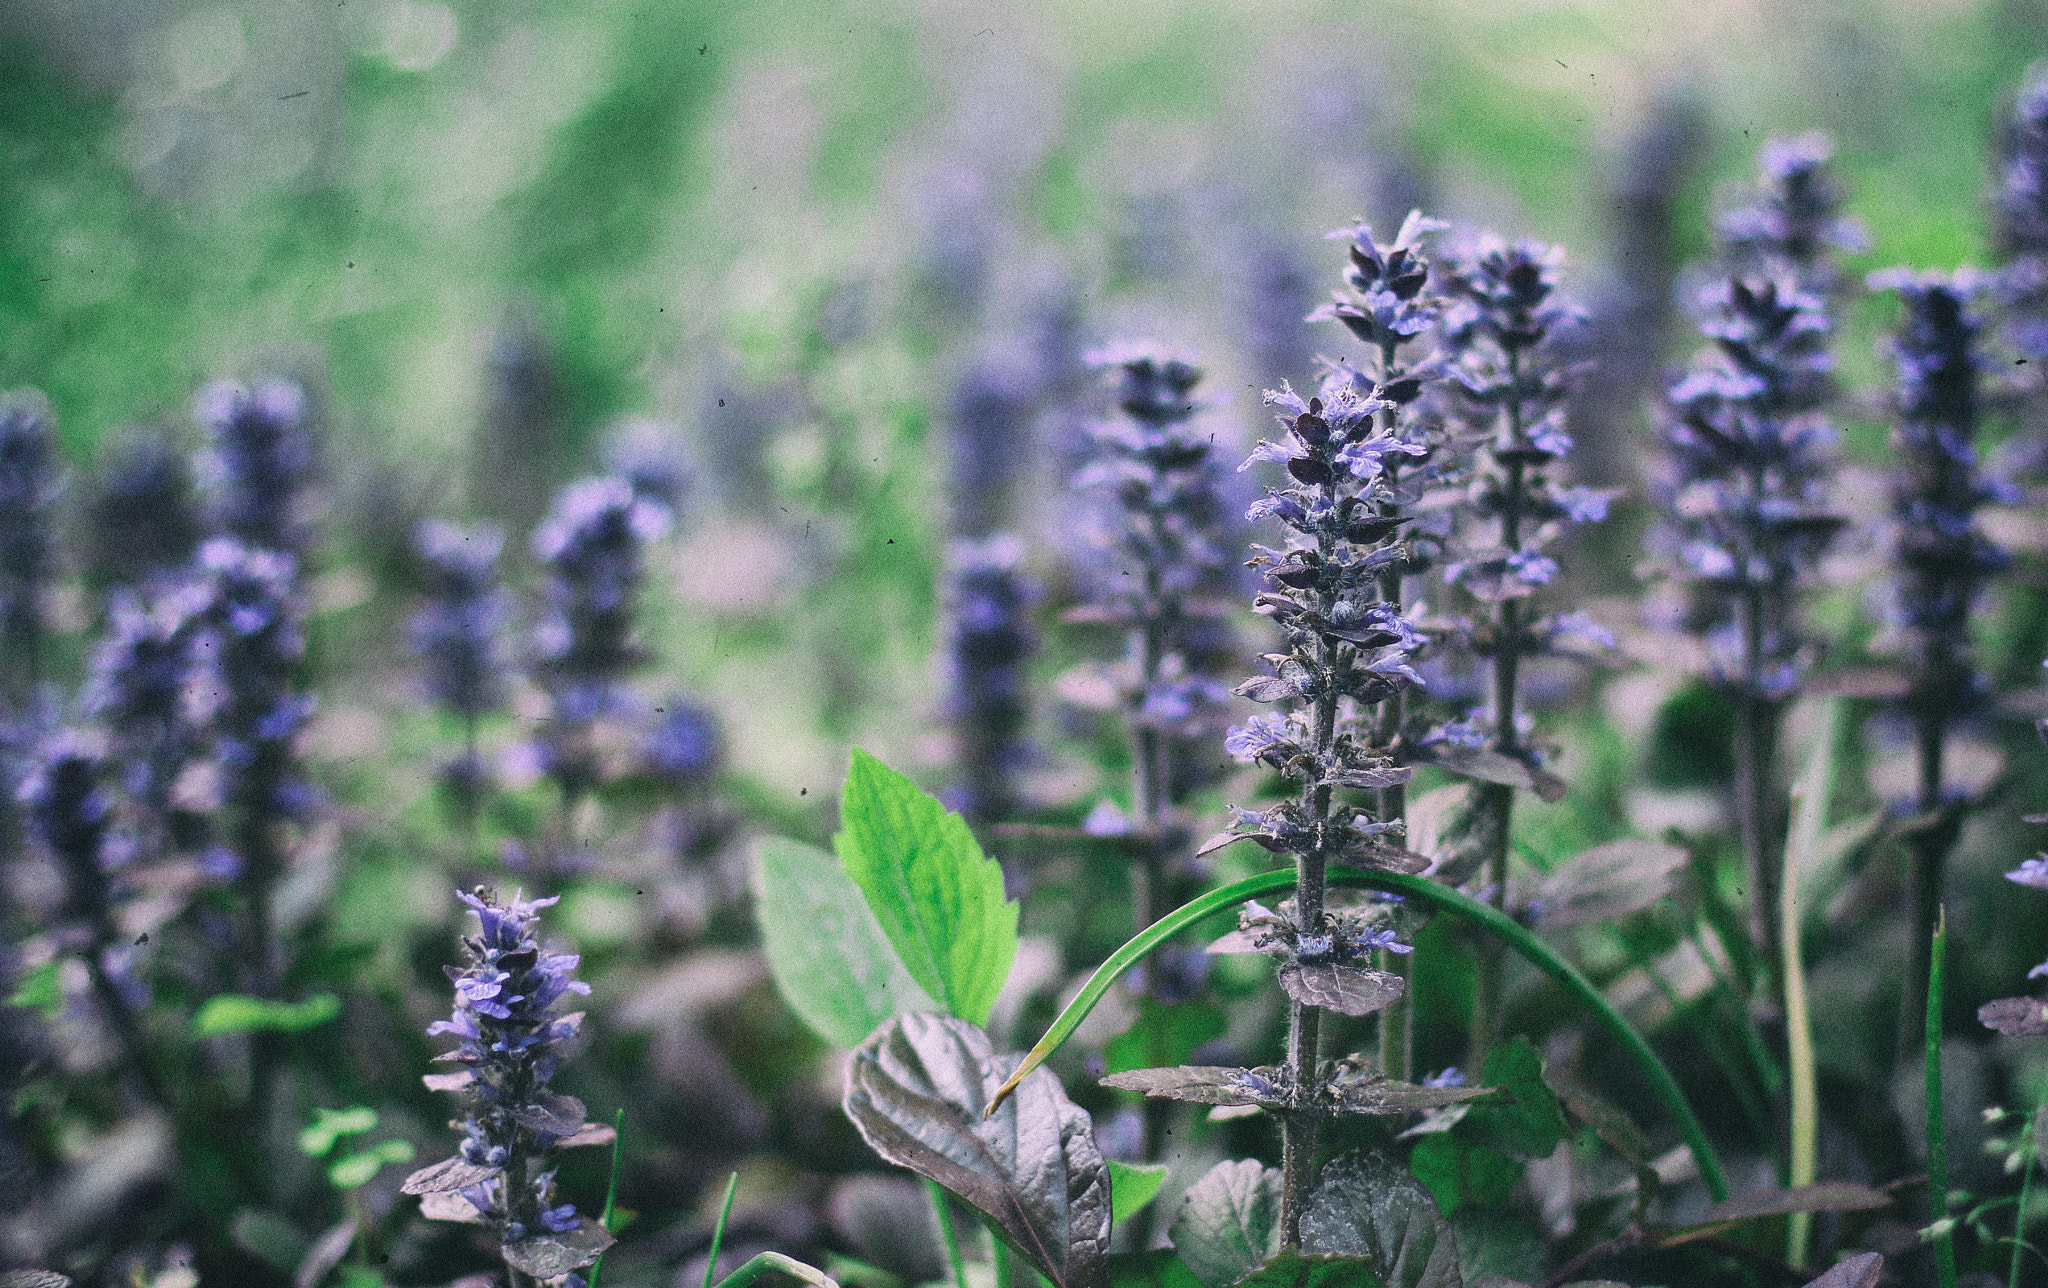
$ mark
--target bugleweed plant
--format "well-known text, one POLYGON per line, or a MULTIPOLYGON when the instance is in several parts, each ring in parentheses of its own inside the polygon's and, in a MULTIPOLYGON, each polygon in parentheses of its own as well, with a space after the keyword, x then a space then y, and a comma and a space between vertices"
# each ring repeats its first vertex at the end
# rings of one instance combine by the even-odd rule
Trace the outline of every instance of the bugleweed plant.
MULTIPOLYGON (((651 419, 601 425, 620 390, 592 391, 577 301, 542 299, 484 390, 488 463, 459 519, 414 523, 437 488, 316 436, 327 392, 279 380, 208 386, 191 413, 64 468, 81 427, 29 393, 0 400, 0 1106, 0 1285, 597 1288, 800 1282, 823 1288, 1551 1288, 1588 1283, 1750 1288, 2029 1284, 2039 1267, 2043 1001, 1983 998, 2036 960, 2048 860, 2000 861, 2014 839, 1984 802, 2011 793, 2036 810, 2044 499, 1992 481, 1997 462, 2035 463, 2048 90, 2022 88, 1994 182, 2000 270, 1877 276, 1901 297, 1886 452, 1875 390, 1850 388, 1856 229, 1821 138, 1778 139, 1683 287, 1699 351, 1586 318, 1560 252, 1409 218, 1385 244, 1362 222, 1343 229, 1340 291, 1307 318, 1293 244, 1238 265, 1243 230, 1141 194, 1140 250, 1013 328, 991 323, 955 387, 935 375, 975 297, 909 317, 891 283, 837 276, 752 318, 702 405, 706 444, 651 419), (1120 344, 1095 353, 1101 420, 1083 424, 1075 334, 1165 316, 1219 359, 1120 344), (1261 441, 1216 387, 1261 385, 1226 355, 1269 354, 1281 427, 1261 441), (1667 608, 1646 631, 1624 565, 1645 524, 1667 608), (727 479, 674 530, 695 448, 727 479), (1858 506, 1890 471, 1890 516, 1864 533, 1858 506), (1596 446, 1567 412, 1607 396, 1596 446), (1313 389, 1280 378, 1321 345, 1313 389), (1578 486, 1647 475, 1641 495, 1578 486)), ((1608 251, 1575 229, 1577 261, 1664 248, 1634 288, 1672 275, 1680 166, 1608 251)), ((983 267, 1058 251, 968 228, 983 267)))

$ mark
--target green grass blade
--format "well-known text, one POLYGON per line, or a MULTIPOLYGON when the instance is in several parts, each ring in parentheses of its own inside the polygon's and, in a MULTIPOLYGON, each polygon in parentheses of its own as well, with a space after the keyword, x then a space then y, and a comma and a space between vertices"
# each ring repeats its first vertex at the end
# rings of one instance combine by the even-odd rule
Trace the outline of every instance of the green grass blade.
MULTIPOLYGON (((737 1189, 738 1175, 736 1171, 731 1174, 715 1227, 703 1283, 705 1288, 713 1288, 713 1278, 725 1231, 737 1189)), ((740 1275, 755 1263, 750 1262, 720 1284, 737 1286, 736 1281, 743 1284, 762 1272, 757 1270, 745 1280, 740 1279, 740 1275)))
MULTIPOLYGON (((1816 1068, 1800 941, 1799 875, 1816 867, 1833 787, 1833 752, 1839 703, 1829 702, 1816 744, 1793 792, 1793 805, 1780 885, 1780 935, 1783 948, 1784 997, 1790 1081, 1790 1161, 1788 1183, 1794 1188, 1814 1183, 1817 1167, 1817 1105, 1816 1068)), ((1787 1261, 1796 1268, 1805 1268, 1812 1225, 1812 1213, 1792 1213, 1788 1223, 1787 1261)))
POLYGON ((839 1288, 838 1282, 822 1270, 778 1252, 769 1251, 758 1254, 717 1284, 716 1288, 745 1288, 763 1275, 772 1272, 779 1272, 815 1288, 839 1288))
MULTIPOLYGON (((1716 1201, 1727 1198, 1727 1183, 1714 1150, 1675 1080, 1643 1039, 1576 968, 1507 914, 1419 876, 1331 867, 1327 876, 1330 886, 1369 889, 1396 895, 1472 924, 1503 942, 1580 1001, 1623 1050, 1671 1115, 1716 1201)), ((1113 953, 1058 1018, 992 1100, 989 1113, 1033 1070, 1062 1045, 1124 972, 1170 937, 1218 911, 1251 900, 1291 891, 1295 878, 1292 870, 1280 870, 1251 877, 1205 894, 1164 917, 1113 953)))
POLYGON ((924 1183, 952 1274, 955 1288, 968 1288, 964 1260, 944 1188, 934 1181, 927 1178, 924 1183))
POLYGON ((1927 988, 1925 1040, 1925 1098, 1930 1203, 1935 1233, 1933 1240, 1938 1288, 1956 1288, 1957 1277, 1953 1236, 1947 1213, 1949 1178, 1946 1148, 1940 1045, 1942 1034, 1942 1001, 1945 947, 1945 908, 1939 913, 1933 935, 1927 988))
MULTIPOLYGON (((609 1181, 600 1223, 606 1230, 610 1231, 614 1215, 622 1148, 624 1111, 622 1107, 615 1112, 614 1136, 609 1181)), ((604 1261, 604 1253, 600 1255, 592 1266, 587 1281, 587 1288, 598 1288, 604 1261)))

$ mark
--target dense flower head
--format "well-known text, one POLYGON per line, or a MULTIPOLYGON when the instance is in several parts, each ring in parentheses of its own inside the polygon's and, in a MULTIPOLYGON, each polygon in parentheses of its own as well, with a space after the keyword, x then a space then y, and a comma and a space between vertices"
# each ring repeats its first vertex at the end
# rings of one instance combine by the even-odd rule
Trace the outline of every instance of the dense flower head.
MULTIPOLYGON (((1583 316, 1561 289, 1562 253, 1549 245, 1483 234, 1443 274, 1442 336, 1452 395, 1447 408, 1458 438, 1475 449, 1457 529, 1447 540, 1442 579, 1484 605, 1524 600, 1553 583, 1561 569, 1552 551, 1569 525, 1602 521, 1614 492, 1559 485, 1552 473, 1573 444, 1565 426, 1563 405, 1580 372, 1560 357, 1562 334, 1583 316)), ((1467 658, 1521 657, 1548 652, 1561 632, 1556 618, 1537 616, 1482 622, 1455 615, 1438 615, 1430 626, 1467 658)), ((1468 719, 1418 735, 1421 742, 1468 746, 1478 726, 1468 719)))
POLYGON ((1871 275, 1872 288, 1896 290, 1906 307, 1903 322, 1888 347, 1898 369, 1893 511, 1896 526, 1894 612, 1917 652, 1913 692, 1907 704, 1918 711, 1959 715, 1977 705, 1984 682, 1969 663, 1968 621, 1987 576, 2006 566, 2006 554, 1976 527, 1975 511, 2003 491, 1981 473, 1974 439, 1978 420, 1982 328, 1977 304, 1986 282, 1967 270, 1945 273, 1897 269, 1871 275))
POLYGON ((58 464, 54 444, 54 426, 47 404, 39 394, 24 391, 0 399, 0 638, 12 652, 31 648, 41 626, 42 598, 55 571, 55 550, 51 523, 58 482, 58 464))
POLYGON ((651 774, 676 788, 699 786, 709 781, 718 769, 724 753, 724 733, 716 713, 709 706, 686 695, 673 695, 665 702, 660 717, 644 742, 643 757, 651 774))
POLYGON ((600 476, 573 483, 558 492, 552 510, 532 536, 532 551, 544 566, 545 613, 532 636, 542 672, 571 720, 589 719, 605 706, 611 688, 642 655, 632 642, 636 598, 644 573, 646 547, 666 533, 672 518, 669 508, 636 491, 631 482, 616 476, 600 476))
POLYGON ((477 933, 464 938, 465 966, 446 968, 456 999, 451 1017, 428 1026, 429 1036, 454 1036, 459 1044, 438 1059, 463 1066, 457 1074, 428 1076, 428 1086, 463 1096, 462 1140, 456 1157, 413 1174, 407 1192, 460 1197, 452 1213, 447 1200, 428 1214, 445 1219, 480 1219, 499 1240, 510 1263, 533 1274, 542 1253, 557 1260, 569 1253, 589 1253, 567 1270, 594 1259, 609 1239, 578 1215, 572 1204, 556 1204, 548 1156, 562 1141, 587 1129, 581 1102, 548 1089, 561 1058, 559 1048, 579 1031, 582 1014, 557 1014, 557 1005, 571 994, 588 994, 589 986, 573 978, 579 957, 547 950, 539 938, 539 913, 556 898, 499 900, 492 890, 458 893, 477 918, 477 933))
POLYGON ((306 422, 305 398, 299 386, 288 381, 265 381, 251 388, 224 382, 207 386, 198 396, 195 416, 209 430, 210 448, 205 462, 219 530, 253 547, 303 554, 306 537, 298 511, 315 465, 313 438, 306 422))
POLYGON ((1029 755, 1023 737, 1029 714, 1025 669, 1038 647, 1038 635, 1029 618, 1040 591, 1023 569, 1024 543, 1013 534, 1000 534, 984 541, 957 541, 948 548, 943 597, 946 622, 946 712, 955 725, 963 774, 959 807, 971 820, 992 821, 1008 808, 1011 777, 1023 767, 1029 755))
POLYGON ((17 793, 27 809, 27 831, 55 863, 64 881, 67 914, 100 927, 108 927, 114 893, 109 874, 122 857, 111 836, 113 798, 104 785, 106 765, 98 748, 77 735, 60 735, 46 747, 17 793))
POLYGON ((503 540, 502 530, 487 522, 466 528, 443 519, 427 519, 416 528, 413 542, 426 573, 428 601, 408 622, 411 650, 426 663, 426 686, 437 703, 471 721, 497 708, 504 700, 506 681, 500 639, 510 614, 509 599, 499 580, 498 560, 503 540))
POLYGON ((139 432, 113 447, 97 469, 90 506, 94 569, 102 578, 120 584, 134 585, 178 567, 190 558, 201 536, 202 526, 196 508, 192 475, 186 455, 162 435, 139 432))
POLYGON ((1808 289, 1825 293, 1833 288, 1838 277, 1832 254, 1864 250, 1867 241, 1859 222, 1840 213, 1845 191, 1830 169, 1834 143, 1824 132, 1810 132, 1798 135, 1774 137, 1759 152, 1760 179, 1749 201, 1724 212, 1716 228, 1731 267, 1773 275, 1788 274, 1808 289))
POLYGON ((2038 256, 2048 253, 2048 68, 2032 67, 2005 123, 1994 179, 1993 205, 1999 249, 2009 256, 2038 256))
POLYGON ((1153 727, 1188 732, 1224 698, 1225 690, 1191 666, 1182 644, 1199 618, 1214 615, 1201 593, 1225 590, 1230 574, 1223 550, 1229 509, 1224 497, 1225 475, 1208 436, 1192 423, 1202 404, 1192 394, 1203 373, 1189 359, 1140 345, 1124 345, 1086 355, 1089 362, 1109 375, 1122 416, 1090 426, 1093 459, 1074 476, 1074 487, 1095 493, 1105 501, 1094 538, 1103 555, 1094 617, 1132 627, 1133 650, 1151 656, 1128 658, 1125 703, 1153 727))
POLYGON ((1708 283, 1695 300, 1701 332, 1713 343, 1667 392, 1660 429, 1667 457, 1652 490, 1666 516, 1649 541, 1668 573, 1695 587, 1716 682, 1775 701, 1790 696, 1814 659, 1814 648, 1799 629, 1791 593, 1816 573, 1820 560, 1845 521, 1828 510, 1825 492, 1838 433, 1821 409, 1833 388, 1826 301, 1791 278, 1734 274, 1708 283), (1754 608, 1753 640, 1737 620, 1754 608))
POLYGON ((1370 226, 1363 222, 1328 234, 1330 239, 1348 241, 1347 292, 1334 292, 1332 301, 1309 314, 1309 321, 1337 320, 1363 341, 1388 350, 1427 331, 1436 321, 1436 301, 1425 291, 1431 268, 1421 242, 1428 233, 1444 229, 1447 224, 1411 211, 1391 244, 1375 242, 1370 226))

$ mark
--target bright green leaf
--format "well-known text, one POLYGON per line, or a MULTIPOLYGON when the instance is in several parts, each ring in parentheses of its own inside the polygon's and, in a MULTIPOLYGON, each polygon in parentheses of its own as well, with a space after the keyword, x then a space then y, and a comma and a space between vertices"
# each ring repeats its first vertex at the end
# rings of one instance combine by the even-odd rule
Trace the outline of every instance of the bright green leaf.
POLYGON ((297 1139, 299 1150, 310 1157, 323 1157, 330 1153, 340 1136, 367 1132, 375 1129, 379 1120, 376 1109, 366 1106, 352 1106, 341 1110, 315 1108, 315 1122, 302 1130, 297 1139))
POLYGON ((1409 1158, 1410 1170, 1425 1185, 1444 1213, 1455 1213, 1468 1206, 1490 1208, 1505 1205, 1526 1165, 1486 1147, 1462 1142, 1453 1131, 1422 1136, 1409 1158))
POLYGON ((9 1001, 9 1005, 39 1011, 46 1020, 56 1020, 64 1007, 58 960, 53 960, 24 973, 9 1001))
POLYGON ((853 1049, 891 1015, 938 1009, 905 969, 856 884, 829 854, 793 841, 769 836, 759 841, 753 850, 751 872, 756 914, 772 977, 789 1007, 819 1036, 843 1049, 853 1049))
POLYGON ((1542 1057, 1527 1037, 1519 1034, 1494 1046, 1485 1057, 1480 1081, 1483 1086, 1504 1088, 1513 1099, 1508 1103, 1477 1102, 1453 1132, 1465 1140, 1489 1146, 1503 1154, 1526 1161, 1547 1155, 1571 1132, 1554 1092, 1545 1083, 1542 1057))
POLYGON ((859 885, 878 922, 912 978, 948 1013, 976 1024, 985 1023, 1010 969, 1017 945, 1018 906, 1005 900, 1001 867, 983 854, 964 821, 902 775, 856 747, 842 794, 842 829, 833 840, 848 875, 859 885))
POLYGON ((1150 997, 1140 997, 1138 1017, 1126 1031, 1109 1042, 1105 1049, 1106 1072, 1113 1074, 1142 1069, 1171 1068, 1189 1063, 1194 1049, 1224 1034, 1228 1020, 1221 1007, 1209 998, 1196 998, 1167 1006, 1150 997))
POLYGON ((367 1150, 347 1156, 328 1167, 329 1180, 340 1189, 354 1189, 368 1182, 385 1165, 411 1162, 416 1153, 411 1143, 400 1138, 381 1142, 367 1150))
POLYGON ((1164 1164, 1128 1164, 1113 1159, 1107 1160, 1112 1190, 1112 1218, 1114 1223, 1121 1223, 1150 1203, 1162 1186, 1168 1170, 1164 1164))
POLYGON ((297 1003, 270 1001, 244 995, 224 994, 213 997, 202 1007, 193 1022, 194 1034, 200 1037, 212 1037, 252 1031, 303 1032, 335 1019, 341 1013, 339 998, 322 992, 297 1003))
POLYGON ((1148 1252, 1115 1254, 1110 1259, 1111 1288, 1202 1288, 1201 1282, 1185 1266, 1173 1249, 1157 1249, 1148 1252))

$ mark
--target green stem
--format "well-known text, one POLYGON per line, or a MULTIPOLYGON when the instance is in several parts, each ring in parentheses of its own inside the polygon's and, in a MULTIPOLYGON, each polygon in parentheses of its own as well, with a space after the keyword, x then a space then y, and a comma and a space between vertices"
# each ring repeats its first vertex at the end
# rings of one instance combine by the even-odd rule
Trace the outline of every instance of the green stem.
POLYGON ((924 1184, 939 1231, 956 1288, 968 1288, 964 1261, 944 1189, 935 1181, 926 1178, 924 1184))
MULTIPOLYGON (((723 1239, 736 1193, 739 1174, 735 1171, 731 1174, 722 1203, 720 1213, 715 1226, 703 1282, 704 1288, 713 1288, 713 1278, 723 1239)), ((736 1276, 729 1276, 725 1283, 731 1283, 736 1276)))
MULTIPOLYGON (((1327 870, 1327 883, 1340 887, 1369 889, 1400 896, 1437 912, 1456 917, 1499 939, 1579 1001, 1622 1050, 1638 1074, 1664 1106, 1694 1156, 1704 1181, 1717 1202, 1730 1193, 1718 1157, 1691 1107, 1668 1070, 1641 1037, 1585 976, 1535 935, 1502 912, 1461 893, 1418 876, 1338 867, 1327 870)), ((989 1113, 1029 1074, 1064 1043, 1125 970, 1159 943, 1217 912, 1252 899, 1269 898, 1294 886, 1295 873, 1283 869, 1250 877, 1204 894, 1158 921, 1144 933, 1122 946, 1100 967, 992 1099, 989 1113)))
POLYGON ((1947 1217, 1949 1174, 1946 1148, 1940 1043, 1942 1036, 1942 1000, 1945 942, 1945 912, 1938 910, 1930 944, 1925 1021, 1925 1100, 1929 1179, 1929 1203, 1935 1228, 1941 1230, 1932 1238, 1938 1288, 1956 1288, 1957 1274, 1952 1231, 1942 1226, 1947 1217))
MULTIPOLYGON (((1789 1185, 1796 1187, 1812 1184, 1816 1178, 1818 1121, 1816 1064, 1801 948, 1798 871, 1816 862, 1831 796, 1837 704, 1830 704, 1813 754, 1793 791, 1793 814, 1783 857, 1782 879, 1776 883, 1779 923, 1776 940, 1783 986, 1790 1083, 1790 1148, 1789 1185)), ((1794 1213, 1789 1220, 1787 1261, 1796 1268, 1805 1268, 1813 1218, 1811 1213, 1794 1213)))

